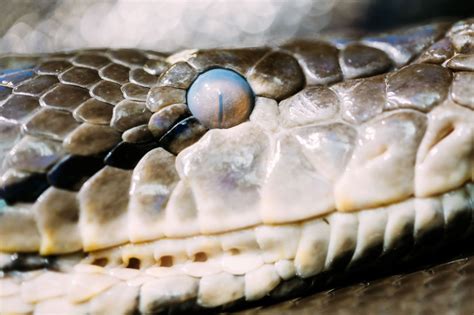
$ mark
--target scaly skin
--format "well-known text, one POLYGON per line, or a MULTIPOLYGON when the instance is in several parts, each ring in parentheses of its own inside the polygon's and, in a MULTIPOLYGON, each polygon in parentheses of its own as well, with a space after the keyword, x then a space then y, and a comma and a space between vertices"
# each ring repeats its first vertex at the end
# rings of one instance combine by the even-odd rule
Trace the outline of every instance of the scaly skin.
POLYGON ((453 24, 439 23, 401 30, 388 34, 345 40, 297 41, 278 47, 226 50, 186 51, 167 56, 156 52, 132 50, 89 50, 30 57, 6 56, 0 59, 1 198, 0 230, 3 274, 0 313, 144 313, 214 309, 234 303, 260 300, 295 278, 307 279, 323 273, 344 273, 345 268, 364 268, 410 243, 420 244, 437 233, 442 235, 438 243, 454 242, 472 233, 471 219, 474 208, 474 20, 466 20, 453 24), (255 104, 249 119, 229 129, 208 129, 189 113, 186 103, 186 91, 199 74, 214 67, 233 70, 246 78, 255 95, 255 104))

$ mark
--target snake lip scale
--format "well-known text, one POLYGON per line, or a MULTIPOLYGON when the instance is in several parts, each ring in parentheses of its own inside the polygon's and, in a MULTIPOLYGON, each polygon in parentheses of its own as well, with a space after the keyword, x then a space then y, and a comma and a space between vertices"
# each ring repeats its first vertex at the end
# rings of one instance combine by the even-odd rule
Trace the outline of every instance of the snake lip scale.
POLYGON ((170 54, 138 49, 90 49, 30 56, 8 55, 0 58, 0 314, 108 314, 204 312, 243 308, 301 294, 309 287, 318 287, 330 279, 350 278, 355 271, 359 276, 407 261, 415 262, 448 247, 469 246, 474 226, 474 19, 466 19, 455 23, 437 22, 354 38, 326 38, 292 41, 280 46, 229 49, 185 50, 170 54))

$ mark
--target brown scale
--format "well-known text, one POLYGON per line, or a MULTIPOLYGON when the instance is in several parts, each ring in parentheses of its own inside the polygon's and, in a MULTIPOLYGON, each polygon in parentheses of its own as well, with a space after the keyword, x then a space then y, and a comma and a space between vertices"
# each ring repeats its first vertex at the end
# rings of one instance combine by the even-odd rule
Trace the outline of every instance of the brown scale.
POLYGON ((56 140, 61 141, 72 131, 78 127, 80 123, 76 121, 71 113, 67 111, 48 108, 43 108, 36 112, 24 126, 24 131, 26 134, 42 136, 56 140))
POLYGON ((100 101, 94 98, 90 98, 75 109, 73 113, 76 120, 80 122, 87 122, 92 124, 105 125, 109 125, 112 117, 114 105, 100 101))
POLYGON ((122 135, 122 139, 124 142, 133 143, 138 143, 152 141, 154 137, 149 128, 148 129, 148 124, 143 124, 145 125, 141 125, 133 127, 125 131, 122 135))
POLYGON ((121 88, 122 91, 126 99, 129 99, 137 101, 141 101, 145 102, 146 101, 149 90, 149 88, 137 84, 131 83, 125 83, 121 88))
POLYGON ((140 68, 135 68, 137 69, 132 69, 130 72, 130 82, 134 83, 141 86, 149 88, 150 87, 157 83, 157 77, 153 75, 148 73, 144 70, 140 68))
POLYGON ((202 72, 214 67, 222 67, 231 69, 241 74, 244 74, 270 50, 267 48, 248 48, 244 49, 220 49, 200 50, 190 56, 186 61, 199 72, 202 72))
POLYGON ((0 108, 0 115, 5 118, 20 121, 24 119, 40 107, 38 99, 34 97, 25 95, 12 95, 4 102, 0 108))
POLYGON ((147 106, 151 112, 156 112, 170 105, 181 103, 186 103, 186 90, 165 86, 156 86, 151 88, 147 100, 147 106))
POLYGON ((181 89, 187 89, 195 79, 197 77, 198 73, 193 67, 186 62, 178 62, 173 65, 165 72, 161 75, 158 81, 158 86, 167 86, 176 88, 181 89))
POLYGON ((144 102, 140 102, 129 100, 124 100, 118 104, 114 107, 112 120, 110 121, 110 125, 114 128, 121 131, 125 131, 136 126, 147 123, 152 114, 148 109, 144 102))
MULTIPOLYGON (((69 154, 83 156, 92 156, 96 159, 97 154, 104 154, 120 141, 121 132, 114 127, 117 123, 112 121, 114 109, 114 105, 125 99, 130 99, 130 102, 145 101, 149 86, 153 85, 157 80, 157 76, 149 74, 143 70, 143 65, 151 58, 164 58, 164 55, 128 50, 109 51, 105 50, 85 50, 64 54, 53 54, 41 58, 9 57, 0 58, 0 63, 5 67, 25 64, 34 68, 36 75, 13 85, 8 82, 2 82, 0 89, 0 116, 9 121, 0 120, 0 127, 3 132, 2 139, 6 140, 0 152, 5 152, 17 144, 20 138, 19 134, 15 134, 23 124, 23 133, 33 137, 32 139, 48 138, 59 143, 64 142, 63 154, 69 154)), ((127 106, 118 106, 118 113, 123 114, 118 125, 120 131, 135 126, 134 121, 144 124, 148 122, 149 114, 137 120, 127 106)), ((52 169, 54 165, 50 165, 46 168, 31 167, 28 171, 44 173, 52 169)), ((40 150, 30 154, 36 154, 39 160, 46 157, 40 150)), ((27 182, 25 176, 17 177, 16 183, 27 182)), ((77 190, 78 186, 71 183, 71 189, 77 190)), ((94 159, 91 167, 97 168, 97 163, 94 159)), ((147 110, 143 104, 141 108, 146 114, 147 110)), ((42 187, 48 187, 46 181, 42 187)))
POLYGON ((300 40, 288 44, 282 47, 282 48, 286 49, 295 54, 296 57, 299 61, 305 73, 306 80, 308 84, 330 84, 342 80, 342 73, 338 58, 339 52, 337 48, 326 42, 312 41, 304 41, 300 40))
POLYGON ((56 76, 48 75, 40 75, 16 87, 13 92, 16 94, 21 94, 35 96, 39 96, 49 89, 55 84, 59 82, 56 76))
POLYGON ((381 50, 359 44, 350 44, 341 51, 340 60, 341 68, 345 78, 350 79, 371 76, 386 72, 388 70, 392 67, 392 63, 388 56, 381 50))
POLYGON ((124 84, 128 82, 129 80, 129 68, 121 65, 119 64, 112 64, 100 69, 99 73, 102 79, 106 80, 120 84, 124 84))
POLYGON ((72 111, 86 100, 89 98, 89 91, 86 89, 72 85, 59 83, 52 89, 46 93, 40 98, 40 102, 42 106, 47 107, 62 109, 72 111))
POLYGON ((47 61, 43 63, 38 66, 36 71, 39 75, 40 74, 59 75, 60 74, 72 66, 73 65, 69 62, 65 60, 50 60, 52 61, 47 61))
POLYGON ((77 66, 80 66, 87 67, 95 69, 99 69, 106 65, 110 63, 110 60, 106 57, 102 55, 91 53, 82 53, 78 52, 80 53, 72 59, 73 64, 77 66))
POLYGON ((100 78, 96 70, 88 68, 82 67, 74 67, 69 69, 61 74, 59 78, 62 83, 74 85, 85 88, 89 88, 100 80, 100 78))
POLYGON ((70 154, 83 155, 89 155, 98 154, 112 148, 115 145, 119 142, 120 136, 120 132, 110 126, 98 125, 87 123, 83 123, 66 137, 63 142, 65 150, 70 154))
POLYGON ((90 94, 97 99, 114 105, 118 103, 124 99, 123 95, 120 88, 120 85, 110 81, 104 80, 101 81, 91 89, 90 94))

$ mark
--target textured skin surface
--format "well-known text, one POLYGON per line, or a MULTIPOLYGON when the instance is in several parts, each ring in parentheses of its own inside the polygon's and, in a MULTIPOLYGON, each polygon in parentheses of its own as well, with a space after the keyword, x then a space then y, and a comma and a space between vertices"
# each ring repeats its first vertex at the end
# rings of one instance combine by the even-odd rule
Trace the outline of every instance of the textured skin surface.
POLYGON ((457 241, 470 232, 473 207, 473 99, 472 88, 473 20, 450 25, 442 22, 354 40, 343 44, 329 41, 294 41, 281 47, 228 50, 185 51, 169 56, 150 51, 126 50, 89 50, 34 57, 1 57, 0 62, 1 196, 9 206, 1 205, 0 230, 5 241, 0 249, 5 252, 38 252, 42 255, 91 252, 74 272, 64 267, 61 256, 57 265, 6 255, 2 268, 9 273, 2 283, 14 293, 5 293, 4 311, 30 312, 35 307, 43 312, 60 307, 80 312, 97 311, 118 291, 128 296, 122 310, 138 308, 142 312, 155 312, 170 308, 220 307, 235 301, 253 301, 278 291, 279 281, 311 277, 324 271, 337 273, 403 247, 422 244, 427 240, 457 241), (231 68, 246 78, 257 98, 251 120, 228 130, 207 130, 186 108, 186 91, 198 74, 215 67, 231 68), (50 297, 37 296, 30 288, 46 283, 72 283, 66 302, 54 287, 50 297), (68 272, 59 274, 46 272, 35 278, 19 277, 8 283, 11 270, 35 268, 39 265, 68 272), (264 184, 262 179, 276 142, 282 148, 264 184), (174 271, 173 263, 185 264, 175 281, 162 276, 174 271), (15 294, 20 282, 24 300, 17 301, 15 294), (313 137, 329 141, 329 145, 309 142, 313 137), (301 165, 314 165, 301 174, 301 165), (115 274, 113 267, 130 274, 115 274), (435 150, 445 157, 436 160, 435 150), (243 228, 235 234, 228 232, 243 228))
POLYGON ((474 297, 473 283, 474 279, 474 267, 473 256, 467 258, 455 260, 418 271, 396 275, 373 281, 354 284, 346 287, 328 290, 303 298, 295 299, 287 302, 238 313, 240 314, 377 314, 400 314, 404 313, 415 314, 470 314, 474 312, 472 301, 474 297))

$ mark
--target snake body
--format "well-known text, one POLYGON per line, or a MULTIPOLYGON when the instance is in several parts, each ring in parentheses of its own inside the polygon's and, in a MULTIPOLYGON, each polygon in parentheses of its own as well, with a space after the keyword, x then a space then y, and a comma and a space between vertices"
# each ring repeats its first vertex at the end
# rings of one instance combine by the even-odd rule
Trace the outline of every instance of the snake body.
MULTIPOLYGON (((354 265, 362 269, 409 244, 455 242, 472 233, 474 200, 474 19, 451 23, 433 23, 357 38, 326 38, 294 41, 277 47, 180 51, 171 55, 135 49, 93 49, 35 56, 4 56, 0 58, 0 231, 1 243, 0 313, 129 314, 219 309, 232 304, 256 301, 275 293, 284 295, 292 279, 308 279, 324 273, 342 274, 354 265), (203 123, 187 104, 187 91, 202 73, 217 68, 231 70, 246 80, 254 94, 251 113, 242 121, 224 129, 203 123)), ((218 127, 227 115, 220 99, 218 127)))

